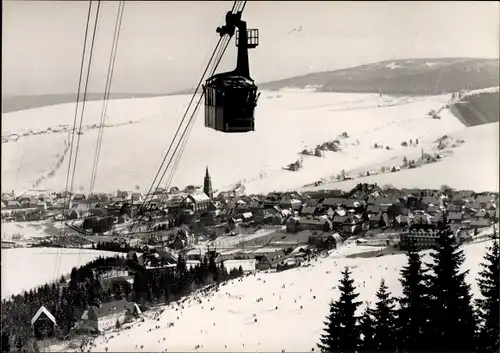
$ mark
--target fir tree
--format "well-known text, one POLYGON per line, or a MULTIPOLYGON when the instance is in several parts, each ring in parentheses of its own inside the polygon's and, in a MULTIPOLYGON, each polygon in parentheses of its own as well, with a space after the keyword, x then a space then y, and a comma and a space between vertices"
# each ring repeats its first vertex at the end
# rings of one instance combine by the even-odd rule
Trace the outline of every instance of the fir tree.
POLYGON ((397 342, 398 348, 404 351, 409 349, 422 350, 429 348, 429 341, 422 337, 425 330, 425 326, 428 314, 427 310, 428 306, 428 298, 426 284, 426 274, 420 256, 414 243, 410 245, 407 253, 408 265, 401 270, 401 275, 400 282, 402 286, 402 295, 399 299, 399 308, 397 311, 397 342))
POLYGON ((358 319, 355 315, 356 311, 361 303, 354 300, 360 295, 355 293, 354 280, 350 278, 350 272, 347 267, 342 273, 343 277, 340 281, 339 289, 341 293, 340 297, 337 301, 330 304, 330 312, 325 323, 326 327, 318 345, 322 352, 353 352, 359 347, 359 334, 358 319))
POLYGON ((374 342, 374 334, 375 322, 373 316, 373 310, 367 306, 360 320, 360 331, 362 336, 360 346, 364 351, 374 351, 375 347, 374 342))
POLYGON ((437 243, 431 256, 435 263, 429 265, 430 271, 429 281, 430 307, 429 316, 428 338, 434 350, 443 350, 461 352, 474 352, 476 323, 471 302, 470 286, 465 281, 465 277, 468 271, 460 273, 460 267, 464 261, 464 254, 456 243, 450 227, 443 223, 440 227, 437 243))
POLYGON ((373 316, 375 322, 373 340, 373 344, 375 351, 393 351, 395 343, 394 337, 395 331, 395 317, 394 300, 388 292, 388 288, 385 284, 385 280, 382 280, 378 291, 376 294, 377 300, 376 307, 373 311, 373 316))
POLYGON ((10 352, 10 334, 7 332, 2 332, 1 342, 2 352, 3 353, 10 352))
POLYGON ((481 265, 484 269, 479 273, 480 277, 478 282, 482 298, 477 301, 479 312, 480 323, 478 346, 478 352, 491 353, 498 352, 500 348, 500 344, 499 340, 500 334, 499 330, 500 304, 500 285, 499 281, 500 277, 500 258, 499 243, 495 235, 492 246, 488 250, 484 257, 484 261, 481 265))
POLYGON ((209 258, 208 266, 208 270, 214 281, 214 282, 218 283, 219 281, 219 274, 216 262, 215 261, 215 253, 210 253, 209 258))

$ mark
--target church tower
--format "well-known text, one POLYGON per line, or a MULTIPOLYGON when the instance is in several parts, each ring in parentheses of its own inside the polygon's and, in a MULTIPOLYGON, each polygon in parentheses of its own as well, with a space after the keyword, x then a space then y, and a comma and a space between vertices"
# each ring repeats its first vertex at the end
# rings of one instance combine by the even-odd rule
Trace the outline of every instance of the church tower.
POLYGON ((206 168, 206 174, 204 180, 204 185, 203 190, 206 195, 211 199, 213 198, 213 194, 211 180, 208 169, 208 165, 206 168))

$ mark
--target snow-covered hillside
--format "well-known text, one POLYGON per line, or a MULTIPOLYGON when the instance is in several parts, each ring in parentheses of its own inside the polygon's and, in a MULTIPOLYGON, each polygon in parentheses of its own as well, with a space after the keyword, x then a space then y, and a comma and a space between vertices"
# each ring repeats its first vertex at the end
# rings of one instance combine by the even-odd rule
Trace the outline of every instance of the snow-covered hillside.
MULTIPOLYGON (((111 352, 120 351, 159 351, 241 352, 298 351, 307 352, 315 348, 324 326, 324 319, 329 310, 330 300, 336 300, 339 293, 337 286, 341 276, 340 271, 346 266, 350 267, 357 285, 360 301, 373 301, 382 277, 394 295, 401 295, 401 287, 398 281, 399 271, 406 263, 406 255, 391 255, 375 258, 345 258, 345 253, 352 252, 356 245, 352 244, 333 252, 330 257, 321 259, 308 267, 303 267, 278 273, 260 273, 238 280, 221 287, 219 292, 202 299, 201 305, 193 300, 184 303, 182 308, 172 304, 159 316, 159 320, 149 319, 119 333, 110 333, 96 338, 94 351, 104 351, 107 347, 111 352), (174 323, 174 327, 167 328, 169 322, 174 323)), ((476 280, 482 258, 491 241, 464 246, 466 257, 464 268, 471 269, 466 278, 472 286, 472 291, 477 296, 478 290, 476 280)), ((423 256, 427 262, 431 259, 427 256, 423 256)), ((61 351, 67 347, 58 347, 61 351)))
POLYGON ((14 248, 14 249, 1 249, 2 262, 1 283, 1 297, 4 299, 12 295, 19 294, 26 290, 32 289, 38 286, 58 280, 61 275, 69 274, 72 268, 82 266, 100 256, 107 257, 115 256, 117 253, 103 251, 76 249, 50 248, 14 248))
MULTIPOLYGON (((453 153, 440 162, 425 165, 419 168, 403 170, 395 173, 384 173, 340 182, 326 183, 316 187, 306 187, 302 190, 335 189, 350 190, 360 182, 369 183, 376 183, 382 186, 389 184, 399 188, 430 188, 439 189, 441 185, 445 184, 457 189, 463 189, 479 191, 498 191, 499 171, 499 127, 498 122, 460 129, 447 135, 456 141, 461 140, 466 141, 459 146, 447 149, 453 153)), ((345 171, 356 177, 361 170, 372 169, 380 169, 381 165, 402 164, 402 156, 395 161, 388 159, 384 161, 376 160, 366 168, 359 168, 345 171)), ((421 152, 419 148, 408 148, 404 155, 408 159, 416 159, 420 157, 421 152)), ((438 152, 437 142, 427 143, 422 146, 426 152, 438 152)))
MULTIPOLYGON (((399 158, 408 151, 400 145, 401 141, 418 138, 421 145, 430 144, 443 134, 463 128, 463 124, 452 115, 443 113, 440 120, 430 118, 427 114, 431 109, 438 110, 450 100, 448 95, 429 97, 394 97, 365 94, 318 93, 317 92, 263 92, 256 113, 256 131, 245 134, 224 134, 205 128, 201 110, 172 184, 182 187, 189 184, 201 185, 205 167, 209 167, 215 189, 228 188, 241 180, 249 193, 296 188, 319 179, 338 174, 341 170, 351 170, 393 158, 399 158), (348 132, 349 138, 340 140, 342 152, 328 153, 323 157, 303 156, 303 168, 295 173, 282 168, 302 157, 299 153, 306 147, 312 147, 338 138, 342 132, 348 132), (371 148, 375 143, 391 146, 391 150, 371 148)), ((167 97, 109 101, 107 122, 104 137, 95 189, 103 191, 130 190, 139 185, 143 190, 149 186, 180 121, 183 112, 189 100, 189 96, 171 96, 167 97)), ((74 103, 2 114, 2 134, 15 133, 21 135, 17 142, 2 143, 2 190, 23 190, 34 186, 55 191, 64 189, 69 153, 67 149, 69 136, 59 125, 72 125, 74 116, 74 103), (47 133, 32 135, 37 131, 46 131, 50 128, 47 133), (21 136, 30 130, 30 136, 21 136), (62 163, 57 162, 64 156, 62 163)), ((101 102, 87 102, 83 125, 88 128, 81 137, 74 189, 88 191, 98 131, 93 125, 99 123, 101 102)), ((451 180, 436 175, 439 184, 453 184, 451 180)), ((475 179, 471 176, 469 188, 475 188, 475 179)))

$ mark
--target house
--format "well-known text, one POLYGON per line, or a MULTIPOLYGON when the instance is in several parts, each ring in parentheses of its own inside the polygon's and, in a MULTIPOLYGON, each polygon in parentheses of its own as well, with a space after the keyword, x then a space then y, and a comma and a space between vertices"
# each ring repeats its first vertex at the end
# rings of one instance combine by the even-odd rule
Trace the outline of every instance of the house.
POLYGON ((489 212, 485 211, 486 210, 483 210, 476 212, 474 216, 474 217, 479 218, 490 218, 490 216, 489 212))
POLYGON ((42 305, 35 314, 31 320, 31 324, 34 334, 37 339, 43 339, 55 336, 55 332, 57 324, 55 317, 42 305))
POLYGON ((39 210, 46 210, 47 208, 47 203, 44 201, 38 201, 36 205, 36 208, 39 210))
POLYGON ((488 227, 490 226, 490 222, 488 219, 484 219, 485 218, 481 219, 473 220, 470 222, 470 228, 476 229, 479 228, 483 228, 488 227))
POLYGON ((434 215, 438 213, 439 212, 439 208, 437 206, 431 205, 433 206, 428 206, 426 212, 431 215, 434 215))
POLYGON ((302 207, 302 201, 292 198, 288 196, 283 196, 280 200, 278 204, 281 209, 285 209, 298 210, 302 207))
POLYGON ((326 208, 332 207, 330 208, 335 209, 339 206, 343 205, 343 204, 346 200, 347 199, 337 198, 326 198, 322 203, 322 205, 326 208))
POLYGON ((299 214, 302 216, 312 216, 316 214, 317 214, 317 210, 316 206, 305 206, 304 204, 300 210, 299 214))
POLYGON ((411 220, 411 223, 414 224, 429 224, 431 223, 429 217, 425 216, 427 215, 420 214, 415 214, 411 220))
POLYGON ((297 223, 297 225, 296 229, 299 230, 320 230, 328 232, 332 229, 332 224, 330 220, 325 218, 316 219, 310 218, 300 218, 297 223))
POLYGON ((257 254, 256 254, 255 258, 257 262, 256 265, 256 269, 263 271, 263 270, 267 270, 276 268, 279 262, 282 261, 285 256, 284 252, 281 250, 276 250, 276 251, 264 253, 263 255, 257 254))
POLYGON ((130 251, 127 255, 127 259, 133 261, 142 266, 144 265, 144 255, 143 253, 139 253, 135 251, 130 251))
POLYGON ((315 208, 322 205, 322 203, 324 200, 324 198, 310 198, 312 199, 308 199, 305 203, 305 206, 311 207, 315 207, 315 208))
POLYGON ((446 205, 446 207, 447 211, 451 213, 452 212, 461 212, 462 208, 462 206, 457 204, 451 203, 450 203, 446 205))
POLYGON ((298 225, 300 218, 298 217, 289 217, 285 222, 286 232, 289 233, 296 233, 298 230, 298 225))
POLYGON ((143 200, 142 195, 141 193, 137 192, 133 192, 132 194, 131 192, 130 200, 133 202, 139 202, 143 200))
POLYGON ((347 209, 349 210, 354 209, 359 209, 361 210, 365 205, 365 201, 360 199, 346 199, 342 202, 342 206, 347 209))
POLYGON ((432 224, 436 224, 437 225, 438 223, 443 221, 444 220, 443 218, 443 214, 439 213, 440 214, 435 214, 432 218, 431 220, 432 224))
POLYGON ((80 203, 85 201, 86 200, 86 196, 82 193, 77 193, 73 195, 72 200, 75 203, 80 203))
POLYGON ((268 224, 281 225, 283 221, 283 217, 281 213, 275 208, 262 208, 264 209, 260 209, 253 212, 253 219, 256 225, 257 224, 268 224))
POLYGON ((481 205, 479 203, 475 202, 464 203, 464 209, 467 211, 476 211, 481 210, 481 205))
POLYGON ((344 224, 346 224, 346 222, 349 222, 349 218, 350 217, 346 216, 335 215, 332 221, 333 227, 333 229, 335 229, 339 230, 343 228, 344 224))
POLYGON ((379 214, 370 214, 369 217, 368 221, 371 228, 376 228, 385 226, 385 223, 382 216, 382 213, 377 213, 379 214))
POLYGON ((311 241, 313 245, 315 245, 317 249, 323 250, 329 250, 334 249, 339 245, 342 243, 342 238, 339 233, 332 233, 326 232, 320 234, 316 236, 311 237, 311 241))
POLYGON ((439 206, 440 205, 440 201, 438 198, 434 197, 424 196, 421 201, 422 205, 425 207, 427 207, 431 205, 435 206, 439 206))
POLYGON ((16 209, 20 209, 21 207, 21 203, 18 201, 14 200, 10 200, 9 202, 8 200, 7 206, 6 208, 10 210, 16 209))
POLYGON ((488 211, 493 210, 497 209, 496 208, 496 204, 494 203, 487 203, 484 208, 484 209, 488 211))
POLYGON ((128 197, 129 196, 127 191, 125 191, 117 190, 116 194, 115 195, 116 198, 122 200, 126 200, 128 197))
POLYGON ((188 242, 184 239, 178 234, 175 238, 171 245, 172 248, 176 250, 180 250, 184 248, 188 242))
POLYGON ((450 223, 461 223, 463 219, 463 214, 460 212, 449 212, 447 218, 450 223))
POLYGON ((400 226, 408 226, 410 225, 410 221, 408 216, 404 215, 400 215, 395 218, 396 223, 400 226))
POLYGON ((380 213, 380 205, 377 205, 369 204, 367 208, 366 207, 366 212, 368 212, 370 214, 376 214, 380 213))
POLYGON ((122 299, 100 304, 97 306, 92 306, 82 314, 82 319, 87 326, 99 332, 104 331, 116 326, 117 322, 121 324, 125 322, 128 315, 140 314, 140 310, 137 305, 137 304, 129 302, 124 299, 122 299))
POLYGON ((477 195, 474 201, 476 202, 474 203, 478 203, 483 207, 492 202, 494 202, 495 198, 495 196, 493 195, 477 195))

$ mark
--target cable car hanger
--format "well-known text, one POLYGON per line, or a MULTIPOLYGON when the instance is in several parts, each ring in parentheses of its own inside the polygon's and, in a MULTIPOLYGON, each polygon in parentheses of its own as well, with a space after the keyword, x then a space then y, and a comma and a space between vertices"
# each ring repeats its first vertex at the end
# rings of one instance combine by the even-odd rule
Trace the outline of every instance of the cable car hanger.
POLYGON ((243 11, 235 12, 227 12, 225 18, 225 25, 217 28, 217 32, 222 37, 226 35, 232 37, 237 29, 236 45, 238 49, 237 54, 237 64, 235 70, 216 74, 207 79, 203 88, 205 96, 205 126, 225 133, 245 132, 254 131, 254 111, 258 101, 257 87, 250 75, 248 50, 257 47, 259 43, 258 29, 247 29, 247 23, 241 19, 243 11))

